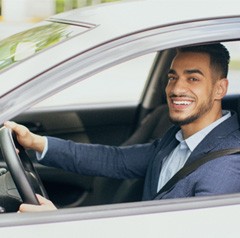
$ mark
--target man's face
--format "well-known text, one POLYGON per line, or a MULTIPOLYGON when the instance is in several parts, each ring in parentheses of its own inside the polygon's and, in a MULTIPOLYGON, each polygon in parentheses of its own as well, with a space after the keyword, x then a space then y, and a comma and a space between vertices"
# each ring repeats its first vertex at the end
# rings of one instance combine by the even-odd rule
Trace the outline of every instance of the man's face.
POLYGON ((181 126, 189 124, 195 122, 199 119, 205 117, 205 121, 210 114, 215 112, 212 110, 215 98, 214 96, 216 93, 216 84, 213 78, 213 74, 210 67, 210 59, 209 54, 188 52, 183 53, 178 53, 172 63, 168 76, 168 84, 166 88, 167 102, 168 100, 170 119, 171 117, 172 122, 181 126))

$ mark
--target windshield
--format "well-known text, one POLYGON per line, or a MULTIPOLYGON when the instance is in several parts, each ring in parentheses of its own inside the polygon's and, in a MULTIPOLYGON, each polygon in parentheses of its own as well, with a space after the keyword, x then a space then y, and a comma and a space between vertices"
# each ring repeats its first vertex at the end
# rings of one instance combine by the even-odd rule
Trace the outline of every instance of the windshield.
POLYGON ((80 33, 87 31, 89 28, 85 27, 59 23, 45 22, 40 25, 20 33, 16 34, 1 41, 0 42, 0 71, 14 64, 15 63, 27 58, 35 54, 40 51, 56 44, 64 40, 72 37, 80 33))

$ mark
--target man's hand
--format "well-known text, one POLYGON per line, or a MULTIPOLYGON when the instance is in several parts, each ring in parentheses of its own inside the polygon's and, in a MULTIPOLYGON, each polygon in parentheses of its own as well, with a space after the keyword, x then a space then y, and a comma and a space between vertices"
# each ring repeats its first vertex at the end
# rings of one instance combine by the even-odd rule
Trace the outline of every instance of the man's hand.
POLYGON ((29 131, 29 129, 24 126, 21 125, 11 121, 8 121, 4 123, 4 126, 12 130, 16 135, 18 142, 26 149, 31 149, 41 153, 43 152, 45 144, 45 139, 41 136, 35 134, 29 131))
POLYGON ((40 205, 21 204, 19 208, 19 213, 32 212, 37 212, 48 211, 52 211, 57 210, 57 209, 51 201, 45 198, 40 195, 36 194, 38 200, 40 204, 40 205))
MULTIPOLYGON (((30 132, 28 128, 24 126, 11 121, 4 122, 4 126, 12 130, 16 135, 18 141, 23 147, 27 149, 31 149, 41 153, 43 152, 45 145, 45 141, 44 137, 35 134, 31 132, 30 132)), ((38 200, 40 204, 41 205, 22 204, 20 205, 19 210, 20 213, 27 212, 47 211, 56 210, 56 208, 53 203, 49 200, 45 198, 40 195, 36 194, 38 200)))

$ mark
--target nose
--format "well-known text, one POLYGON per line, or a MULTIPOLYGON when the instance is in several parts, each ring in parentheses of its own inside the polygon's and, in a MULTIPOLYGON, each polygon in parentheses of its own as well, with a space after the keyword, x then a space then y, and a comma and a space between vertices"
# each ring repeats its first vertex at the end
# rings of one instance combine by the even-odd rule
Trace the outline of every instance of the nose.
POLYGON ((167 90, 166 90, 167 92, 172 94, 179 95, 185 94, 188 90, 188 86, 186 80, 182 78, 178 78, 178 79, 173 80, 175 81, 170 81, 167 86, 167 90))

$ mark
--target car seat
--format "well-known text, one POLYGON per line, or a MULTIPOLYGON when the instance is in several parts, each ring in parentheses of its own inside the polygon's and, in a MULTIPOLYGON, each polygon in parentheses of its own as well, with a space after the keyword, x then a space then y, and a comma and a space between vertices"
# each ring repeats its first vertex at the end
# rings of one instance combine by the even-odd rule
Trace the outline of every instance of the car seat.
POLYGON ((140 124, 140 125, 137 129, 128 140, 121 145, 125 146, 129 145, 146 143, 150 142, 157 138, 161 138, 172 125, 172 124, 169 119, 169 112, 167 104, 165 104, 158 107, 152 112, 145 117, 140 124))

